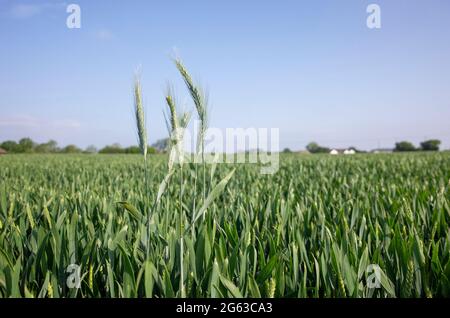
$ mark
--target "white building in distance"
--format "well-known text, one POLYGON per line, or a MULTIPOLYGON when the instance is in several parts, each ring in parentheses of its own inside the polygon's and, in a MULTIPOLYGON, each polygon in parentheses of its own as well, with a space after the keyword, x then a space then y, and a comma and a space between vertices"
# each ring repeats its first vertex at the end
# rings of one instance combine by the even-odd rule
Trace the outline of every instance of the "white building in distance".
POLYGON ((355 154, 357 152, 353 149, 349 148, 350 149, 333 149, 328 153, 331 155, 336 155, 340 154, 349 155, 355 154))

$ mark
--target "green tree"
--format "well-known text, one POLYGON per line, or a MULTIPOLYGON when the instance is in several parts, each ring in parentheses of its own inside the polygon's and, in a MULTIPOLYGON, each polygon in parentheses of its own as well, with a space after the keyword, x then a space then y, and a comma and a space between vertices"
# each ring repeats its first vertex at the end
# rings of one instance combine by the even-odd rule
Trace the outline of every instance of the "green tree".
POLYGON ((9 140, 8 141, 4 141, 0 146, 2 148, 7 151, 7 152, 12 153, 18 152, 18 145, 15 141, 9 140))
POLYGON ((421 149, 425 151, 439 151, 439 146, 441 143, 441 141, 436 139, 431 139, 433 140, 428 140, 421 142, 421 149))
POLYGON ((310 142, 306 147, 307 150, 311 153, 316 153, 319 148, 319 145, 315 142, 310 142))
POLYGON ((83 151, 75 145, 71 144, 72 145, 68 145, 61 150, 62 153, 80 153, 83 151))
POLYGON ((123 148, 118 143, 114 143, 116 144, 106 146, 99 151, 99 153, 104 154, 116 154, 123 153, 125 152, 123 148))
POLYGON ((130 154, 140 154, 141 152, 140 147, 138 146, 131 146, 124 149, 124 151, 125 153, 130 154))
POLYGON ((331 150, 330 149, 326 147, 322 147, 320 146, 315 142, 310 142, 306 147, 307 150, 311 153, 327 153, 331 150))
POLYGON ((58 151, 57 144, 57 142, 53 140, 50 140, 46 143, 42 143, 36 146, 34 150, 39 153, 53 153, 58 151))
POLYGON ((284 148, 283 151, 283 153, 292 153, 292 151, 288 148, 284 148))
POLYGON ((27 153, 33 152, 33 149, 35 145, 33 141, 29 138, 22 138, 19 142, 18 147, 18 151, 16 152, 27 153))
POLYGON ((395 146, 394 151, 398 152, 415 151, 416 149, 414 145, 410 142, 406 141, 402 141, 395 144, 395 146))

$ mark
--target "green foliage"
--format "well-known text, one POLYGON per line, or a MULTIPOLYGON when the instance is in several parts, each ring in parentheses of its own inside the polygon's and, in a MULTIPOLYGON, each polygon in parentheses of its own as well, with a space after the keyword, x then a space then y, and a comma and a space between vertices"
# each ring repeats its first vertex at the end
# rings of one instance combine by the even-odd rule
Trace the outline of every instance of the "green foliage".
POLYGON ((306 147, 307 150, 311 153, 329 153, 330 151, 330 149, 326 147, 322 147, 320 146, 315 142, 310 142, 306 147))
POLYGON ((147 241, 147 201, 153 202, 167 171, 167 155, 148 156, 149 190, 145 190, 141 156, 35 155, 31 156, 9 155, 0 157, 0 297, 182 297, 182 288, 187 297, 450 297, 450 152, 341 156, 281 156, 280 169, 276 175, 260 175, 258 165, 238 165, 218 164, 206 186, 212 191, 236 168, 223 190, 208 201, 207 212, 203 213, 201 181, 197 192, 192 191, 195 177, 191 165, 185 165, 182 183, 169 181, 152 213, 149 225, 151 239, 147 241), (73 263, 81 266, 81 285, 79 290, 67 288, 67 267, 73 263), (371 289, 367 285, 369 263, 380 266, 380 288, 371 289), (183 227, 184 231, 182 249, 179 232, 183 227), (181 202, 177 199, 181 190, 185 193, 181 202), (184 218, 179 217, 181 207, 184 218))
POLYGON ((395 144, 395 146, 394 151, 399 152, 407 152, 414 151, 416 150, 415 146, 411 143, 407 141, 402 141, 395 144))
POLYGON ((35 152, 40 153, 53 153, 58 152, 57 142, 53 140, 51 140, 46 143, 42 143, 36 146, 34 150, 35 152))
POLYGON ((83 151, 75 145, 68 145, 62 149, 61 152, 64 153, 72 154, 76 153, 80 153, 83 151))
POLYGON ((4 141, 0 146, 2 148, 8 152, 13 153, 18 152, 18 145, 15 141, 7 140, 9 141, 4 141))
POLYGON ((441 141, 436 139, 431 139, 433 140, 428 140, 421 142, 421 149, 425 151, 439 151, 439 146, 441 143, 441 141))
POLYGON ((18 145, 17 152, 26 153, 34 152, 33 151, 34 145, 35 145, 33 141, 29 138, 23 138, 19 141, 18 145))
POLYGON ((155 147, 149 146, 148 145, 147 152, 149 154, 157 154, 159 152, 155 147))
POLYGON ((57 142, 53 140, 50 140, 46 143, 38 144, 29 138, 23 138, 17 143, 14 141, 9 140, 4 142, 0 144, 0 147, 4 149, 10 153, 34 153, 32 152, 41 153, 54 153, 59 151, 57 146, 57 142))
POLYGON ((116 143, 112 145, 108 145, 101 149, 99 151, 100 154, 119 154, 124 153, 124 149, 120 146, 121 145, 116 143))
MULTIPOLYGON (((123 148, 117 143, 103 148, 97 152, 97 148, 93 145, 88 146, 84 151, 79 148, 75 145, 68 145, 62 149, 58 148, 57 142, 53 140, 49 140, 48 142, 39 144, 35 143, 29 138, 23 138, 19 143, 9 140, 0 144, 0 148, 4 149, 9 153, 70 153, 68 154, 78 153, 93 154, 99 152, 99 153, 120 154, 137 154, 141 152, 140 148, 137 146, 132 146, 125 148, 123 148)), ((147 153, 152 154, 158 153, 156 148, 148 146, 147 153)))
POLYGON ((129 147, 128 147, 124 149, 124 153, 131 154, 137 154, 141 153, 141 150, 139 146, 131 146, 129 147))
MULTIPOLYGON (((140 146, 131 146, 124 148, 121 147, 120 144, 115 144, 106 146, 98 151, 98 153, 103 154, 137 154, 142 153, 142 150, 140 146)), ((147 154, 154 154, 158 152, 152 147, 147 147, 147 154)))

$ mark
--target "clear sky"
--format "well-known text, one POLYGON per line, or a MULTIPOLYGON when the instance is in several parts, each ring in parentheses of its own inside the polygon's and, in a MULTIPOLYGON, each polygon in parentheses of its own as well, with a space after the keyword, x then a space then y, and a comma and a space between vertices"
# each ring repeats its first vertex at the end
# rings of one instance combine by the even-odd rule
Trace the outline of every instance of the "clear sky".
POLYGON ((281 146, 302 150, 309 141, 316 141, 325 146, 340 147, 353 145, 365 149, 393 146, 394 142, 406 139, 417 144, 425 138, 440 138, 445 149, 450 147, 450 2, 446 0, 354 0, 266 1, 262 0, 174 1, 73 1, 81 6, 81 29, 66 28, 66 3, 58 1, 0 0, 0 141, 28 136, 39 142, 55 139, 61 145, 73 143, 83 147, 93 144, 99 147, 117 142, 125 146, 137 143, 132 112, 132 82, 134 69, 141 64, 149 137, 152 142, 167 135, 162 112, 165 106, 163 97, 167 81, 173 81, 180 102, 190 109, 192 104, 170 58, 175 50, 196 79, 209 89, 211 104, 211 127, 279 127, 281 146), (381 9, 381 29, 369 29, 366 25, 366 8, 371 3, 378 3, 381 9))

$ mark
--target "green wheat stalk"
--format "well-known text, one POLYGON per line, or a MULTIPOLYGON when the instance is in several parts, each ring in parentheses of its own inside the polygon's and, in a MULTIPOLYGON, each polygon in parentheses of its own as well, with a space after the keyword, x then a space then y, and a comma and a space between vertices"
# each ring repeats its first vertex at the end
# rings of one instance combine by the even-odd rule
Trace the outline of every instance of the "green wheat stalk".
MULTIPOLYGON (((137 129, 139 147, 142 154, 144 158, 144 182, 146 191, 148 194, 149 186, 148 176, 147 159, 147 134, 145 122, 145 113, 143 103, 141 82, 140 77, 140 73, 136 72, 134 80, 134 110, 137 129)), ((149 210, 147 214, 147 244, 146 255, 148 260, 150 250, 150 229, 151 211, 149 210)))
POLYGON ((171 145, 169 161, 169 175, 173 167, 173 158, 175 154, 179 159, 179 184, 180 188, 179 195, 179 206, 180 210, 179 213, 180 221, 179 234, 178 232, 180 243, 180 280, 179 284, 180 294, 182 298, 186 298, 186 293, 184 273, 184 234, 185 214, 183 208, 183 186, 184 182, 183 175, 183 163, 184 155, 182 147, 183 147, 183 134, 189 122, 190 116, 189 112, 184 113, 178 118, 176 107, 175 98, 171 87, 169 84, 165 98, 169 111, 168 119, 165 121, 170 123, 170 135, 171 145))
POLYGON ((145 162, 147 158, 147 134, 145 126, 145 116, 142 98, 142 90, 141 86, 140 75, 136 73, 134 83, 134 109, 137 128, 138 135, 139 147, 141 152, 144 157, 145 162))
MULTIPOLYGON (((197 84, 195 84, 186 68, 180 59, 176 58, 174 62, 184 81, 190 94, 195 106, 200 123, 199 131, 197 138, 197 155, 201 153, 202 162, 203 166, 203 201, 207 200, 206 199, 206 166, 204 156, 204 142, 206 131, 208 124, 207 108, 208 100, 207 94, 204 93, 201 87, 197 84)), ((196 193, 197 182, 196 182, 198 173, 197 170, 197 166, 195 166, 195 170, 194 193, 196 193)), ((194 198, 194 211, 195 209, 195 196, 194 198)))

